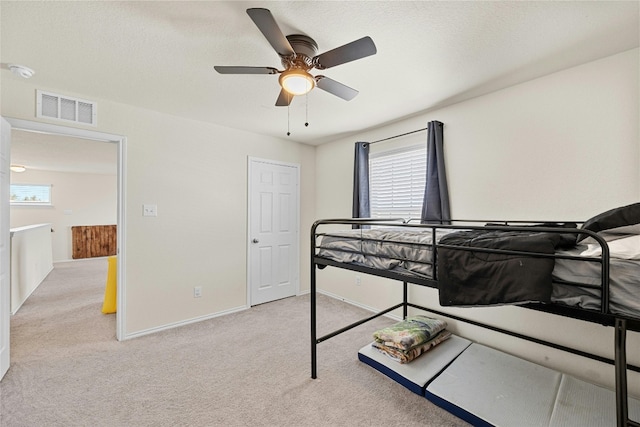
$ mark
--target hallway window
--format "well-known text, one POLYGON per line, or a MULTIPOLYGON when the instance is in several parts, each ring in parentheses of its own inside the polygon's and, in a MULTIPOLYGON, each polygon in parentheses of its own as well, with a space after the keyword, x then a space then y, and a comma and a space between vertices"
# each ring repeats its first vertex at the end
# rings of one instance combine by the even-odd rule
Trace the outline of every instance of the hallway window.
POLYGON ((10 203, 13 205, 41 205, 48 206, 52 205, 51 200, 51 185, 27 184, 11 184, 10 189, 10 203))

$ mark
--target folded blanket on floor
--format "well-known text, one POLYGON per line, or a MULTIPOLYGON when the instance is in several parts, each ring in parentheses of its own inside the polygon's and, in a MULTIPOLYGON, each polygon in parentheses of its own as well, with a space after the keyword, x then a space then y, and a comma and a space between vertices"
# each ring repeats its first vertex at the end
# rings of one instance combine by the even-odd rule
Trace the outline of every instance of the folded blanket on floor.
POLYGON ((432 340, 436 335, 447 327, 447 323, 443 320, 435 319, 422 315, 417 315, 408 317, 404 320, 393 325, 374 332, 373 336, 376 341, 388 347, 392 347, 402 350, 408 350, 432 340))
POLYGON ((396 361, 400 363, 408 363, 431 349, 451 336, 451 334, 448 330, 443 330, 434 337, 434 338, 427 342, 407 350, 400 350, 396 348, 387 346, 376 341, 372 342, 372 347, 396 361))

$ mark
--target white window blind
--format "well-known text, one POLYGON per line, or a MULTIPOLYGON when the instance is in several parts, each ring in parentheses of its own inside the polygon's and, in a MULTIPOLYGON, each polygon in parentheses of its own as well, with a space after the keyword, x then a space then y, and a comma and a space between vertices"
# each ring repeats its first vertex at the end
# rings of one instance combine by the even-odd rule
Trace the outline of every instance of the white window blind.
POLYGON ((426 145, 421 145, 371 154, 369 161, 370 187, 370 197, 371 217, 376 218, 420 218, 422 208, 426 178, 426 145))

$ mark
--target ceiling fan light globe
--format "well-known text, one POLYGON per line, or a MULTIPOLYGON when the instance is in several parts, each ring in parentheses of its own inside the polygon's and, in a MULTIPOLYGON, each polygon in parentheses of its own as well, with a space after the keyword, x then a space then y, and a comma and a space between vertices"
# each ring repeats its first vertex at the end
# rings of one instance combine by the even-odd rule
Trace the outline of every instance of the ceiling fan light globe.
POLYGON ((315 79, 310 74, 303 70, 295 69, 293 70, 289 70, 282 73, 279 78, 279 82, 282 88, 289 93, 294 96, 306 94, 315 87, 315 79))

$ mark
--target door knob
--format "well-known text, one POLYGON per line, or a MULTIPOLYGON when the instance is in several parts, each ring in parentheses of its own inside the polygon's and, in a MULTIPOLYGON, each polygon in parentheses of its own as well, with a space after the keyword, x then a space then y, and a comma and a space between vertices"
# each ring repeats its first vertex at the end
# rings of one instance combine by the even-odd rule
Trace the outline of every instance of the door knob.
POLYGON ((256 238, 255 238, 251 241, 254 243, 259 243, 259 240, 256 238))

